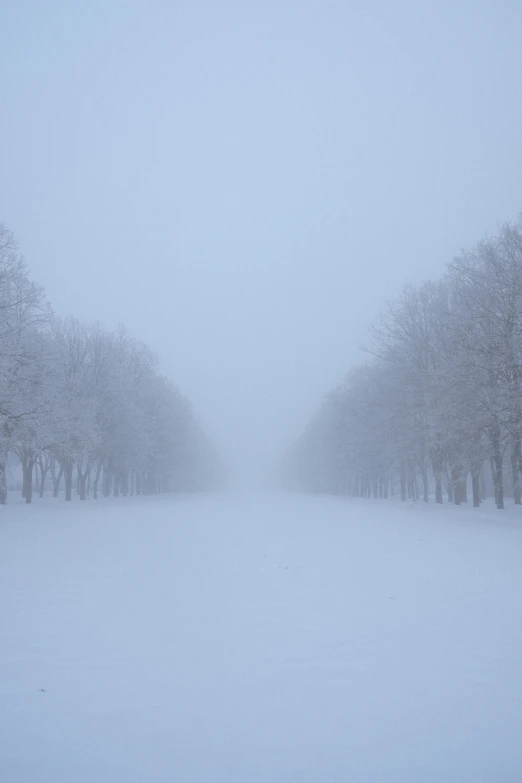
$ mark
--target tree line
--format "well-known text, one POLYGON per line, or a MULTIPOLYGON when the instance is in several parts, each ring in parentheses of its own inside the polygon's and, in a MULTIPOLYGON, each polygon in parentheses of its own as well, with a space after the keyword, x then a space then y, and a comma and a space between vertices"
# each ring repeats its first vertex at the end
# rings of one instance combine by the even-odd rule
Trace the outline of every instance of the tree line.
POLYGON ((503 509, 507 490, 518 506, 522 501, 522 216, 513 224, 504 224, 495 236, 485 239, 453 259, 441 280, 406 287, 398 299, 386 305, 379 319, 370 328, 367 363, 352 369, 340 384, 327 397, 298 441, 286 453, 281 467, 283 484, 292 489, 370 497, 387 497, 394 492, 406 498, 462 503, 468 500, 468 488, 475 508, 479 506, 490 485, 498 509, 503 509))
POLYGON ((21 468, 23 497, 29 504, 36 489, 42 497, 48 486, 57 497, 63 485, 65 499, 70 501, 74 489, 83 501, 87 496, 145 494, 169 491, 193 491, 211 488, 218 480, 220 469, 216 455, 194 416, 188 401, 172 382, 159 373, 157 358, 147 345, 129 336, 122 327, 110 332, 97 324, 85 324, 74 318, 59 318, 45 300, 43 289, 31 280, 12 233, 0 223, 0 503, 7 503, 8 466, 15 460, 21 468))

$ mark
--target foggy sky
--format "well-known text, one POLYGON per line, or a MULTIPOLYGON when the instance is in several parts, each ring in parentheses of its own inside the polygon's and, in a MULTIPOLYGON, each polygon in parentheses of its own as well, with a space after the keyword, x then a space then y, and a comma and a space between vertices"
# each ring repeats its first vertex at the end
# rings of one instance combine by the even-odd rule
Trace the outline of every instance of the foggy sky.
POLYGON ((160 354, 163 368, 192 399, 197 414, 226 457, 239 465, 267 465, 299 432, 326 392, 360 356, 358 347, 384 300, 396 295, 404 284, 439 275, 453 255, 522 210, 522 3, 514 2, 327 2, 192 2, 91 0, 87 3, 17 0, 0 8, 0 218, 15 232, 34 278, 43 284, 56 311, 113 326, 120 322, 160 354))

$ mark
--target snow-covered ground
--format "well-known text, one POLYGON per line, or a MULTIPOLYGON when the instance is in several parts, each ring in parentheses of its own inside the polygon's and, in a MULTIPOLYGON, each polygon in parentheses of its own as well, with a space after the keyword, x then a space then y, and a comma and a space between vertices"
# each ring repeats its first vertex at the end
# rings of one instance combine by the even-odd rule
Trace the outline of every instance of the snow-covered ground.
POLYGON ((67 504, 49 500, 28 507, 17 505, 0 510, 0 780, 6 783, 363 783, 375 781, 409 783, 501 783, 522 780, 522 515, 514 507, 505 512, 312 497, 237 497, 148 498, 67 504))

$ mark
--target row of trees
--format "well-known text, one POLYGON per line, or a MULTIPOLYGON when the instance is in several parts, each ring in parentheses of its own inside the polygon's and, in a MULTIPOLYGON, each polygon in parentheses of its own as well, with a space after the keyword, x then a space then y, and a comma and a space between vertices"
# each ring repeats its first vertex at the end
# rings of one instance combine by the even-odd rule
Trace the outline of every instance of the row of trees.
POLYGON ((61 319, 53 313, 44 298, 43 289, 31 281, 12 234, 0 223, 0 503, 5 503, 7 496, 7 466, 15 456, 21 467, 23 496, 29 504, 36 484, 42 496, 48 482, 57 497, 63 481, 66 501, 71 499, 74 484, 81 498, 126 494, 200 490, 213 486, 218 476, 218 461, 192 413, 189 403, 172 383, 158 373, 156 357, 146 345, 128 336, 122 328, 110 332, 97 325, 86 325, 73 318, 61 319))
POLYGON ((422 497, 427 503, 433 492, 437 503, 442 503, 445 489, 449 500, 459 504, 466 500, 469 486, 474 506, 479 506, 489 484, 498 508, 503 509, 506 479, 516 505, 522 502, 522 217, 517 223, 504 225, 495 237, 481 242, 468 252, 463 252, 450 264, 442 280, 405 288, 399 300, 389 304, 371 329, 368 364, 353 369, 324 402, 303 435, 284 457, 282 469, 285 486, 301 490, 383 497, 397 490, 403 499, 422 497))

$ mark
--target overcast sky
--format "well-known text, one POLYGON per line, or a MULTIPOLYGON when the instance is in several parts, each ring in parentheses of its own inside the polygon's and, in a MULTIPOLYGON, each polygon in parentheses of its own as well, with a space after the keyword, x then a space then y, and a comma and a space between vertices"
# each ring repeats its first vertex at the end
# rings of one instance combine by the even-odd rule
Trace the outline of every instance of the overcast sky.
POLYGON ((522 4, 520 0, 407 2, 246 0, 242 2, 131 0, 14 0, 0 4, 0 217, 16 234, 34 278, 43 283, 56 311, 113 326, 120 322, 160 354, 163 368, 192 399, 196 412, 224 454, 240 464, 268 464, 301 429, 324 394, 360 356, 358 348, 368 324, 386 299, 396 295, 404 283, 439 275, 453 255, 522 210, 522 4))

